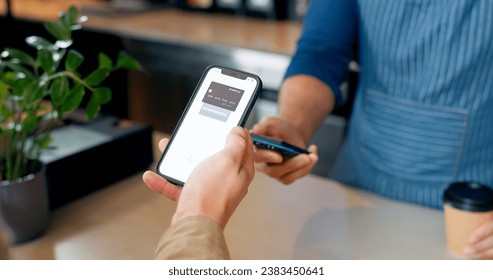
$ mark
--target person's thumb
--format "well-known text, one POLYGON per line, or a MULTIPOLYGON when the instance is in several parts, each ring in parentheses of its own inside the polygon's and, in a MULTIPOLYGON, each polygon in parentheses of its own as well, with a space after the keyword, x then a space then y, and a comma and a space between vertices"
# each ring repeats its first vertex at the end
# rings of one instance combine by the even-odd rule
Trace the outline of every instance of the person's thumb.
POLYGON ((242 161, 244 156, 247 151, 248 142, 248 138, 247 131, 243 127, 237 126, 230 131, 227 137, 224 150, 230 155, 235 162, 242 161))

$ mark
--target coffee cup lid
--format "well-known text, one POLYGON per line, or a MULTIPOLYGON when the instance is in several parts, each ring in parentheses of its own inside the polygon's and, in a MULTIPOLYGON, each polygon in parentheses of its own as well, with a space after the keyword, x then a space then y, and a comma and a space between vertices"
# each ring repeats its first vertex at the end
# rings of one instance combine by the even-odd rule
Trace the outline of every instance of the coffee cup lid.
POLYGON ((457 182, 449 185, 449 186, 444 193, 444 202, 447 203, 456 208, 463 210, 475 212, 484 212, 488 211, 493 210, 493 190, 486 186, 478 183, 470 182, 457 182))

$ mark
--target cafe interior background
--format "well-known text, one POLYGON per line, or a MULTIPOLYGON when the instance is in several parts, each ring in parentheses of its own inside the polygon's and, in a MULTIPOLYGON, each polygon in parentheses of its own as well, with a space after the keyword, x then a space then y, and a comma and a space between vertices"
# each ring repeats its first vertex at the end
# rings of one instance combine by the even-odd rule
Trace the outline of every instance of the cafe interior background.
MULTIPOLYGON (((146 188, 141 179, 142 171, 153 169, 159 156, 157 141, 171 133, 204 69, 209 65, 216 64, 255 73, 263 79, 264 87, 246 127, 250 126, 264 116, 275 114, 278 90, 302 27, 302 22, 309 0, 194 0, 9 0, 0 2, 1 50, 7 47, 26 48, 24 40, 27 36, 43 34, 42 21, 56 19, 57 13, 75 5, 88 19, 74 35, 78 50, 86 57, 96 57, 100 50, 114 57, 121 48, 142 63, 143 71, 119 71, 105 82, 113 91, 113 100, 102 107, 102 113, 95 121, 89 123, 75 113, 67 123, 70 129, 63 128, 57 133, 56 151, 45 155, 49 183, 50 219, 42 234, 32 239, 12 246, 11 257, 15 259, 151 259, 160 236, 168 227, 175 205, 146 188)), ((331 166, 343 139, 351 108, 349 103, 328 116, 313 138, 312 143, 327 143, 318 146, 320 159, 310 176, 286 187, 262 174, 257 174, 248 194, 226 229, 225 234, 233 259, 351 259, 450 258, 445 248, 442 212, 386 200, 368 193, 360 192, 324 178, 331 166)), ((351 75, 342 88, 349 101, 356 85, 358 65, 355 61, 349 65, 351 75)))

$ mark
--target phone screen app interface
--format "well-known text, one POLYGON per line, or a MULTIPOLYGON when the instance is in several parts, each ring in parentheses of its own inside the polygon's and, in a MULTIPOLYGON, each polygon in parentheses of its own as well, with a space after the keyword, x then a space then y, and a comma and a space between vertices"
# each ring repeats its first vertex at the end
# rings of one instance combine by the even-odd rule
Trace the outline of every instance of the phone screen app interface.
POLYGON ((241 79, 222 74, 220 68, 211 68, 204 79, 177 132, 159 167, 161 173, 185 183, 191 172, 201 161, 223 149, 227 135, 233 127, 237 126, 257 86, 257 81, 252 78, 241 79))
POLYGON ((239 89, 214 82, 211 82, 210 86, 205 95, 202 101, 204 103, 199 113, 200 114, 225 122, 227 121, 231 113, 235 111, 242 97, 244 90, 239 89))

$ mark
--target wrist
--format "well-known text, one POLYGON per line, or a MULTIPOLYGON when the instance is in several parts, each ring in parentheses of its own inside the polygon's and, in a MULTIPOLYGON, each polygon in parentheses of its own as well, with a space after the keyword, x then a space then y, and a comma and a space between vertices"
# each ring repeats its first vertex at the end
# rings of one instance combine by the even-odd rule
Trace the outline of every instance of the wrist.
POLYGON ((198 208, 188 209, 182 209, 178 208, 172 218, 171 223, 172 225, 184 219, 196 216, 199 216, 204 217, 210 220, 223 229, 225 228, 226 223, 221 217, 221 215, 217 215, 213 213, 211 213, 205 209, 201 209, 197 207, 198 208))
POLYGON ((278 115, 276 116, 284 125, 286 127, 293 131, 294 130, 302 139, 305 143, 304 144, 308 143, 308 142, 311 138, 312 134, 311 129, 310 129, 308 124, 305 124, 304 120, 296 117, 291 114, 287 113, 284 114, 282 111, 279 111, 278 115))

